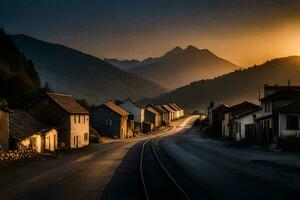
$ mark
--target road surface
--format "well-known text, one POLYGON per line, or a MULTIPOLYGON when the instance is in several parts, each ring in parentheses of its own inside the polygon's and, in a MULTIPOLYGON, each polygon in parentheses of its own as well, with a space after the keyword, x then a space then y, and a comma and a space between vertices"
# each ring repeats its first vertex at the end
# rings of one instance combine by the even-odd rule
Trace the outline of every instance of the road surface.
POLYGON ((175 123, 171 126, 161 128, 158 132, 145 137, 115 141, 110 143, 94 146, 90 149, 66 155, 60 155, 57 159, 43 161, 31 162, 0 172, 0 199, 106 199, 145 199, 140 179, 139 168, 141 145, 144 140, 162 135, 171 135, 155 142, 155 146, 160 152, 161 159, 172 174, 187 192, 192 199, 245 199, 298 199, 300 195, 300 154, 277 152, 257 147, 247 147, 231 145, 222 141, 214 140, 204 137, 197 129, 190 127, 196 117, 189 117, 175 123))
POLYGON ((145 137, 122 140, 96 146, 89 150, 71 154, 72 155, 59 155, 58 158, 51 160, 30 162, 14 167, 10 170, 0 170, 0 200, 9 199, 101 199, 99 198, 107 199, 113 197, 120 188, 123 192, 126 188, 127 199, 139 199, 143 197, 141 193, 139 175, 137 170, 139 161, 140 149, 141 142, 146 139, 160 135, 174 134, 184 129, 179 125, 184 125, 191 122, 194 118, 186 118, 175 122, 170 126, 164 127, 155 133, 145 137))

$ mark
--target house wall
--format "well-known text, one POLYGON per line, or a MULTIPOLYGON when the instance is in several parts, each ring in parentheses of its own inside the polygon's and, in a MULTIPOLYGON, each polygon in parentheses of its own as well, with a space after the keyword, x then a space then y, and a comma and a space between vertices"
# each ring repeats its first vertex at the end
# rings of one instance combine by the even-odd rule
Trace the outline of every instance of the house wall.
POLYGON ((222 136, 227 137, 227 138, 230 137, 229 124, 229 113, 225 113, 227 114, 224 114, 224 120, 222 120, 222 136))
POLYGON ((70 136, 71 132, 70 127, 71 123, 70 122, 70 115, 56 104, 47 98, 39 102, 28 109, 28 113, 34 117, 35 118, 42 122, 58 129, 58 143, 62 146, 67 145, 65 146, 70 147, 71 142, 70 141, 70 136))
POLYGON ((46 133, 44 138, 45 150, 52 151, 58 150, 57 149, 58 140, 57 142, 58 135, 57 131, 56 129, 52 129, 47 133, 46 133))
POLYGON ((234 135, 237 141, 239 141, 243 139, 245 139, 245 126, 249 124, 253 124, 254 123, 254 119, 253 114, 249 115, 234 120, 235 123, 240 123, 240 129, 242 130, 238 131, 235 129, 236 130, 234 134, 236 135, 234 135))
POLYGON ((122 117, 112 111, 104 105, 101 105, 95 110, 91 113, 91 124, 94 129, 103 134, 110 137, 115 137, 122 138, 121 128, 122 124, 124 129, 124 122, 121 123, 122 120, 126 120, 127 119, 122 119, 122 117), (112 120, 112 126, 106 126, 106 120, 112 120))
POLYGON ((42 142, 42 136, 39 134, 34 134, 36 135, 32 135, 32 136, 25 139, 20 142, 21 145, 26 148, 31 148, 35 149, 38 153, 42 153, 43 149, 42 142))
POLYGON ((135 104, 130 101, 127 101, 119 105, 121 107, 132 114, 133 116, 134 114, 134 121, 137 122, 142 123, 144 120, 144 109, 138 108, 135 104))
POLYGON ((155 127, 158 127, 159 125, 159 115, 157 115, 147 110, 145 110, 145 121, 148 122, 152 123, 155 127))
POLYGON ((300 135, 300 130, 287 130, 287 116, 297 116, 298 118, 298 127, 300 127, 300 114, 287 114, 279 113, 279 121, 278 125, 279 124, 278 128, 279 132, 279 137, 294 136, 300 135))
POLYGON ((9 113, 5 111, 0 110, 0 140, 1 150, 5 151, 9 150, 9 118, 9 113))
POLYGON ((80 148, 88 145, 89 143, 89 115, 85 115, 73 114, 74 115, 70 115, 70 148, 80 148))

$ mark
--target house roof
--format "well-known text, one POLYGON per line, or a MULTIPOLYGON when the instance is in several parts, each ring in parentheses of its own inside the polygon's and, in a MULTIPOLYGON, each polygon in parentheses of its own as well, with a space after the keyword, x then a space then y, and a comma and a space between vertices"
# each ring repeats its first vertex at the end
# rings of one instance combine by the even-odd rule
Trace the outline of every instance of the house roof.
POLYGON ((236 115, 235 114, 235 118, 240 118, 254 113, 261 110, 260 106, 259 108, 258 108, 251 110, 247 110, 236 115))
POLYGON ((300 99, 298 99, 294 101, 293 102, 278 108, 274 110, 274 112, 289 113, 300 113, 300 99))
POLYGON ((244 101, 244 102, 237 104, 228 108, 228 112, 232 112, 236 111, 237 113, 235 114, 238 114, 242 112, 245 112, 245 110, 243 110, 243 108, 249 110, 247 111, 258 109, 260 109, 260 106, 257 105, 247 101, 244 101))
POLYGON ((12 111, 9 115, 9 135, 16 139, 21 140, 22 140, 31 136, 35 134, 43 134, 52 129, 54 128, 52 127, 51 127, 35 120, 33 117, 26 112, 18 110, 16 111, 12 111))
POLYGON ((288 89, 283 89, 279 91, 265 97, 261 99, 260 100, 260 101, 273 100, 291 100, 300 98, 300 91, 292 88, 286 88, 288 89))
POLYGON ((148 111, 157 115, 160 115, 160 112, 159 112, 150 105, 148 105, 145 109, 148 111))
POLYGON ((109 101, 103 105, 107 106, 110 110, 111 110, 117 114, 122 116, 126 116, 129 115, 129 112, 128 112, 124 109, 119 106, 118 106, 111 101, 109 101))
POLYGON ((56 93, 47 93, 48 97, 52 100, 60 107, 66 111, 71 114, 89 114, 89 112, 78 103, 76 101, 71 95, 60 94, 56 93))
POLYGON ((167 105, 161 105, 163 108, 169 112, 174 112, 174 110, 167 105))
POLYGON ((140 108, 144 108, 144 105, 143 105, 139 102, 136 101, 129 98, 124 101, 123 102, 123 103, 127 101, 129 101, 133 103, 136 107, 140 108))
POLYGON ((176 105, 175 107, 173 103, 169 103, 168 105, 174 110, 176 111, 180 111, 181 110, 176 107, 176 105))
POLYGON ((166 112, 170 112, 168 110, 161 105, 154 105, 157 107, 161 110, 166 113, 166 112))
POLYGON ((184 110, 177 105, 178 104, 172 103, 172 104, 173 106, 179 110, 184 110))
POLYGON ((7 108, 1 107, 0 106, 0 110, 10 113, 8 112, 11 112, 11 110, 7 108))
POLYGON ((214 106, 211 110, 213 112, 223 111, 228 109, 229 107, 229 106, 221 102, 220 102, 214 106))

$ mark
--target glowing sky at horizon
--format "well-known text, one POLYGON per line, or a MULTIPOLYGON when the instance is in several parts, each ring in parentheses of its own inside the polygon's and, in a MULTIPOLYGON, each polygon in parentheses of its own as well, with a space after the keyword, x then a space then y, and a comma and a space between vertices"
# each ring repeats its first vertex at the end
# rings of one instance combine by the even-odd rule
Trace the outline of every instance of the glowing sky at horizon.
POLYGON ((241 66, 249 66, 260 63, 272 58, 293 55, 300 55, 300 1, 274 0, 163 0, 113 0, 109 1, 101 0, 93 0, 85 1, 81 0, 65 1, 54 0, 50 1, 44 0, 2 0, 0 4, 0 24, 8 33, 24 33, 43 40, 63 44, 99 57, 110 57, 125 59, 141 59, 159 56, 176 46, 184 46, 193 45, 199 48, 207 48, 219 56, 229 60, 241 66))

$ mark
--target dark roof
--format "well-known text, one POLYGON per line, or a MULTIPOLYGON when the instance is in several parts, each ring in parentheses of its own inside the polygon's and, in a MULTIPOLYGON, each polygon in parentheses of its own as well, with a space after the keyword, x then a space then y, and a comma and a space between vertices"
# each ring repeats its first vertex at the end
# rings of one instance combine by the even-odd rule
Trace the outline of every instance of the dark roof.
POLYGON ((246 101, 243 102, 238 104, 237 104, 228 108, 228 112, 232 112, 242 110, 244 108, 249 108, 251 109, 249 110, 258 109, 261 107, 253 103, 246 101))
POLYGON ((89 114, 89 112, 78 103, 76 101, 71 95, 60 94, 54 93, 47 93, 48 97, 52 100, 59 106, 66 111, 71 114, 89 114))
POLYGON ((0 110, 4 111, 9 113, 10 112, 12 111, 7 108, 1 107, 0 106, 0 110))
POLYGON ((138 102, 129 98, 124 101, 123 102, 123 103, 127 101, 131 101, 136 107, 140 108, 144 108, 144 104, 143 106, 140 102, 138 102))
POLYGON ((284 89, 267 96, 261 99, 260 100, 260 101, 273 100, 291 100, 300 98, 300 91, 298 90, 293 89, 291 88, 287 88, 289 89, 284 89))
POLYGON ((180 109, 178 109, 175 105, 174 107, 173 103, 169 103, 168 105, 174 110, 176 111, 180 111, 180 109))
POLYGON ((183 110, 183 109, 179 107, 179 106, 174 103, 171 104, 179 110, 183 110))
POLYGON ((167 105, 161 105, 163 108, 169 112, 174 112, 174 110, 167 105))
POLYGON ((167 111, 160 105, 154 105, 157 110, 159 110, 160 113, 165 113, 169 111, 167 111))
POLYGON ((221 103, 216 104, 211 110, 213 112, 220 112, 218 111, 222 112, 227 111, 229 107, 229 106, 225 104, 220 102, 221 103))
POLYGON ((119 115, 124 116, 130 115, 129 114, 129 112, 128 112, 124 109, 119 106, 118 106, 111 101, 108 102, 104 104, 106 106, 111 110, 119 115))
POLYGON ((255 108, 251 110, 247 110, 236 115, 235 118, 240 118, 253 113, 258 111, 262 109, 260 107, 258 108, 255 109, 255 108))
POLYGON ((148 104, 147 107, 151 107, 155 110, 160 114, 163 114, 165 112, 156 106, 152 104, 148 104))
POLYGON ((150 112, 154 114, 158 115, 161 113, 159 112, 150 105, 148 105, 145 109, 150 112))
POLYGON ((169 108, 171 110, 173 111, 171 112, 176 112, 177 110, 173 108, 173 107, 168 104, 165 104, 167 105, 163 105, 169 108))
POLYGON ((300 99, 298 99, 294 101, 293 102, 283 106, 274 110, 274 112, 290 113, 300 113, 300 99))
POLYGON ((18 111, 14 111, 9 114, 9 135, 16 139, 21 140, 22 140, 31 136, 38 133, 41 134, 45 133, 48 131, 52 129, 53 128, 49 126, 37 121, 30 115, 26 112, 17 110, 18 111))

